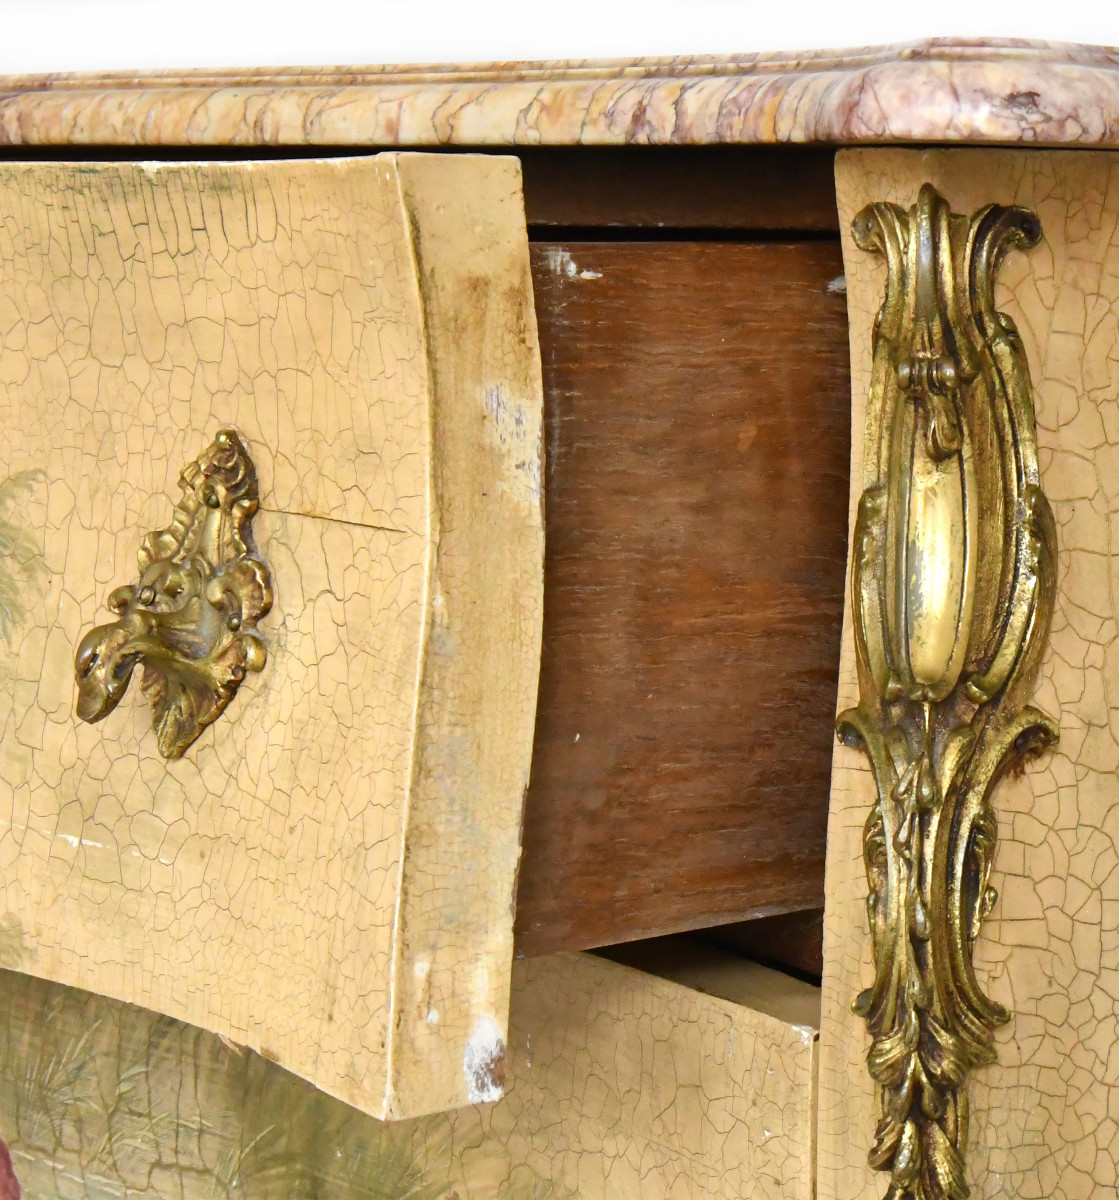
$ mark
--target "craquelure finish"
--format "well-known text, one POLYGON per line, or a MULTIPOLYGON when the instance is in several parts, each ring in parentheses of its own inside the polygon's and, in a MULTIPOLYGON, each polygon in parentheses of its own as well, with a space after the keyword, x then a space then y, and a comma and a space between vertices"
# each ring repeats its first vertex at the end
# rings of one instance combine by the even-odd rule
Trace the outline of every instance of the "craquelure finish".
POLYGON ((506 157, 391 155, 315 163, 0 164, 0 461, 10 475, 0 516, 17 528, 19 608, 2 615, 10 650, 0 656, 0 963, 144 1006, 255 1048, 339 1098, 377 1116, 412 1116, 499 1094, 512 957, 512 902, 538 674, 542 584, 541 390, 518 163, 506 157), (253 535, 270 568, 277 602, 259 626, 269 659, 185 756, 164 760, 152 738, 150 709, 135 689, 94 727, 76 717, 73 649, 151 529, 166 529, 178 476, 224 429, 234 429, 255 463, 260 500, 253 535))
MULTIPOLYGON (((1060 742, 1042 758, 1000 782, 997 793, 998 843, 989 880, 999 896, 974 947, 976 979, 991 1000, 1014 1014, 995 1034, 996 1062, 971 1074, 967 1180, 973 1197, 1084 1200, 1114 1191, 1119 1153, 1119 614, 1115 606, 1119 569, 1114 549, 1119 523, 1119 220, 1119 157, 1059 151, 841 151, 836 168, 851 326, 854 428, 862 429, 871 373, 871 329, 884 284, 883 266, 854 245, 847 232, 857 212, 871 200, 908 205, 922 184, 931 183, 957 212, 972 212, 989 203, 1022 206, 1038 214, 1044 236, 1036 249, 1005 259, 995 287, 995 304, 1017 327, 1034 380, 1041 485, 1052 505, 1057 531, 1057 591, 1049 648, 1042 662, 1034 702, 1060 725, 1060 742)), ((840 746, 835 753, 829 834, 818 1140, 818 1193, 838 1200, 881 1196, 881 1178, 866 1164, 875 1126, 873 1090, 865 1069, 867 1036, 848 1000, 874 980, 862 921, 866 887, 860 862, 863 820, 875 797, 872 778, 859 752, 840 746)), ((840 709, 857 702, 852 620, 847 614, 840 679, 840 709)), ((861 488, 864 458, 876 450, 853 443, 853 503, 861 488)))
POLYGON ((385 1124, 340 1103, 257 1055, 224 1044, 215 1036, 139 1008, 0 970, 0 1133, 8 1141, 26 1200, 307 1200, 617 1200, 812 1200, 811 1176, 816 1028, 581 953, 515 963, 505 1099, 432 1117, 385 1124))
POLYGON ((993 798, 1001 776, 1057 740, 1055 722, 1028 703, 1045 647, 1054 602, 1056 535, 1051 507, 1038 484, 1037 448, 1029 369, 1014 322, 994 308, 994 280, 1006 254, 1036 247, 1042 232, 1035 213, 1020 206, 987 205, 968 217, 953 213, 932 185, 924 184, 910 208, 874 201, 856 215, 852 231, 858 248, 886 258, 886 292, 875 321, 866 439, 877 451, 868 457, 853 541, 851 603, 860 691, 860 705, 839 715, 840 739, 867 752, 877 788, 863 840, 876 980, 854 1003, 874 1038, 867 1064, 877 1086, 878 1116, 870 1165, 890 1174, 889 1200, 967 1200, 964 1164, 968 1138, 968 1074, 993 1059, 993 1030, 1010 1018, 977 984, 972 963, 973 945, 998 895, 988 883, 998 830, 993 798))

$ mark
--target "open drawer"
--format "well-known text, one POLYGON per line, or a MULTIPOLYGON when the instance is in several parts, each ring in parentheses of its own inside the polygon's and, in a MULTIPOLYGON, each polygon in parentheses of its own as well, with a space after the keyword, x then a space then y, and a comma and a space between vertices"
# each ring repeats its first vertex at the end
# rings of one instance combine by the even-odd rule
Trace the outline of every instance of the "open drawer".
POLYGON ((256 1050, 372 1116, 409 1117, 500 1096, 510 983, 514 886, 536 698, 542 598, 541 384, 518 162, 506 157, 388 155, 327 161, 165 164, 6 164, 0 167, 0 495, 14 547, 0 578, 0 619, 9 651, 0 662, 0 953, 2 965, 169 1014, 256 1050))

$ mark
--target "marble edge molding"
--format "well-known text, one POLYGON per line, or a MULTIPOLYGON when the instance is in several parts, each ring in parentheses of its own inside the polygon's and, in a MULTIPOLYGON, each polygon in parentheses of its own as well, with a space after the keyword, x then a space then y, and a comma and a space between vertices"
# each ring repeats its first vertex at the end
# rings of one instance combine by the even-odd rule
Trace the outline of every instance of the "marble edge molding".
POLYGON ((1119 146, 1119 49, 1006 39, 983 41, 936 39, 888 47, 708 58, 639 59, 626 62, 569 61, 468 65, 290 68, 217 71, 0 76, 0 146, 444 146, 955 143, 1104 147, 1119 146))

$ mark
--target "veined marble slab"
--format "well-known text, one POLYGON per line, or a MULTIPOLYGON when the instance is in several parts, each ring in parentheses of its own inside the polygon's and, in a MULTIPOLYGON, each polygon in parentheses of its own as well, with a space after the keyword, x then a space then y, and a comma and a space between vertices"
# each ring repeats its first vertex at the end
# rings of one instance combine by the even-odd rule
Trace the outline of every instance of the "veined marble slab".
POLYGON ((1098 146, 1119 145, 1119 50, 1013 40, 969 41, 940 39, 896 46, 786 54, 769 53, 718 58, 676 58, 495 64, 33 76, 0 78, 0 144, 27 145, 491 145, 958 142, 1098 146))

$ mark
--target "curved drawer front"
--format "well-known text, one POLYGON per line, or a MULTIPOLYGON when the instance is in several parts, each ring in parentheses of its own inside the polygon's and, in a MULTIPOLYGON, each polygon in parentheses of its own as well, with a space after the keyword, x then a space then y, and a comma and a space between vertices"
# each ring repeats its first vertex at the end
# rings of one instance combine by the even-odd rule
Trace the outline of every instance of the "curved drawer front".
POLYGON ((0 578, 0 622, 9 650, 0 662, 0 959, 4 965, 150 1007, 249 1045, 332 1093, 380 1117, 433 1111, 499 1094, 511 963, 511 910, 539 660, 542 535, 539 481, 541 394, 518 163, 514 159, 387 155, 362 159, 244 164, 7 164, 0 168, 0 514, 10 546, 0 578), (237 430, 257 468, 260 502, 252 533, 271 574, 275 602, 256 628, 268 660, 178 760, 160 755, 149 705, 136 685, 103 721, 89 727, 75 717, 74 650, 116 586, 133 583, 143 535, 170 526, 179 472, 226 427, 237 430))
MULTIPOLYGON (((253 1053, 235 1053, 211 1034, 105 998, 0 971, 0 1125, 24 1196, 205 1200, 230 1194, 272 1200, 324 1195, 339 1200, 418 1196, 480 1200, 632 1200, 668 1196, 699 1200, 810 1200, 818 990, 734 958, 671 980, 587 954, 520 960, 514 965, 506 1096, 500 1101, 407 1121, 379 1122, 312 1089, 253 1053)), ((6 1180, 0 1148, 0 1188, 6 1180)))

